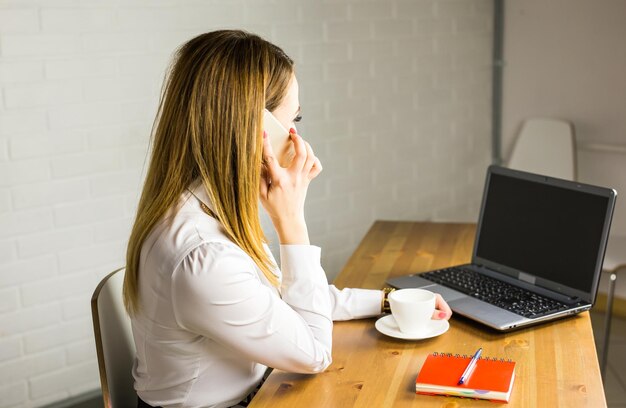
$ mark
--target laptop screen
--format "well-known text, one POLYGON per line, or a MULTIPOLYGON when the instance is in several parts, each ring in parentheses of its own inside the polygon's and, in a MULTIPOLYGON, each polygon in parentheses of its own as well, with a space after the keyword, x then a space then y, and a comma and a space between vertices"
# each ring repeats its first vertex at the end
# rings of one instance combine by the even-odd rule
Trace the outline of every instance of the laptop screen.
POLYGON ((475 251, 476 257, 504 266, 507 272, 516 271, 532 275, 537 278, 537 285, 543 279, 556 283, 555 289, 560 290, 562 285, 587 293, 595 293, 600 266, 604 253, 614 198, 612 190, 595 188, 575 183, 538 176, 528 178, 514 175, 529 173, 515 172, 511 175, 490 172, 486 189, 475 251))

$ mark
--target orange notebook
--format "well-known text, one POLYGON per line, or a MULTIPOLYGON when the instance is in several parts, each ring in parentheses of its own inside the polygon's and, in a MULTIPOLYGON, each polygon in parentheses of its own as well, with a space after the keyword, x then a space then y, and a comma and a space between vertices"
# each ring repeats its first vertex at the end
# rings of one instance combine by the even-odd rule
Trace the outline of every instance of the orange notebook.
POLYGON ((416 380, 416 392, 420 394, 458 396, 457 397, 473 398, 504 402, 509 401, 515 376, 515 363, 509 360, 480 357, 468 381, 464 384, 458 386, 458 381, 471 360, 472 356, 462 356, 449 353, 434 353, 428 356, 416 380))

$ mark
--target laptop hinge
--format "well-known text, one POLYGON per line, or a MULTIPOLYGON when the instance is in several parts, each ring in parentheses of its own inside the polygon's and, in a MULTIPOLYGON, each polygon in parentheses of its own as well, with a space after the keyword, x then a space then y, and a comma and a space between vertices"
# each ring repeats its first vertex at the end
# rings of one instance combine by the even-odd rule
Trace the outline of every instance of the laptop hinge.
POLYGON ((520 272, 518 276, 518 279, 525 282, 535 285, 536 278, 534 276, 521 272, 520 272))

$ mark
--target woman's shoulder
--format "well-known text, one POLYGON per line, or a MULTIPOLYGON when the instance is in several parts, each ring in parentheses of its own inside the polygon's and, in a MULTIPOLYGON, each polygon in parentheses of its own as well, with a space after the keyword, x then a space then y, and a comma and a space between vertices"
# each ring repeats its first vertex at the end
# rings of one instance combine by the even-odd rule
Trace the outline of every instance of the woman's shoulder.
POLYGON ((172 270, 172 281, 177 282, 176 287, 188 287, 195 286, 210 287, 214 290, 219 291, 225 288, 244 284, 247 282, 254 285, 261 283, 258 269, 253 260, 238 246, 229 240, 215 237, 203 237, 198 240, 196 245, 180 255, 179 260, 172 270))
POLYGON ((218 273, 222 272, 231 273, 235 271, 250 273, 256 275, 256 268, 254 263, 250 257, 240 248, 232 242, 221 240, 203 240, 184 254, 177 269, 185 270, 193 274, 206 273, 218 273))
POLYGON ((143 255, 149 258, 158 258, 166 269, 173 270, 191 251, 201 249, 208 252, 223 251, 246 254, 238 246, 229 239, 219 222, 213 218, 191 206, 184 204, 176 208, 168 211, 151 232, 144 243, 142 251, 143 255))

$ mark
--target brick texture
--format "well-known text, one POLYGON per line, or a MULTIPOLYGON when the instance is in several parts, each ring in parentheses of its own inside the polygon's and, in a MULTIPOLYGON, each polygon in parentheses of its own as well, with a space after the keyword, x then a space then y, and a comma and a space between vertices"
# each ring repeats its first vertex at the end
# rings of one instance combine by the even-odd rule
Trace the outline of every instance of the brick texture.
MULTIPOLYGON (((296 61, 304 120, 298 130, 312 144, 324 165, 324 171, 311 185, 306 210, 312 242, 323 248, 323 266, 332 281, 375 219, 474 221, 479 207, 484 172, 490 157, 491 0, 415 0, 310 2, 302 0, 196 2, 191 0, 128 1, 6 0, 0 3, 0 385, 0 407, 37 407, 99 387, 88 301, 98 281, 108 272, 123 264, 126 244, 144 173, 149 136, 166 67, 175 47, 197 34, 219 28, 240 27, 257 33, 283 47, 296 61)), ((274 250, 277 239, 266 216, 262 219, 274 250)))

